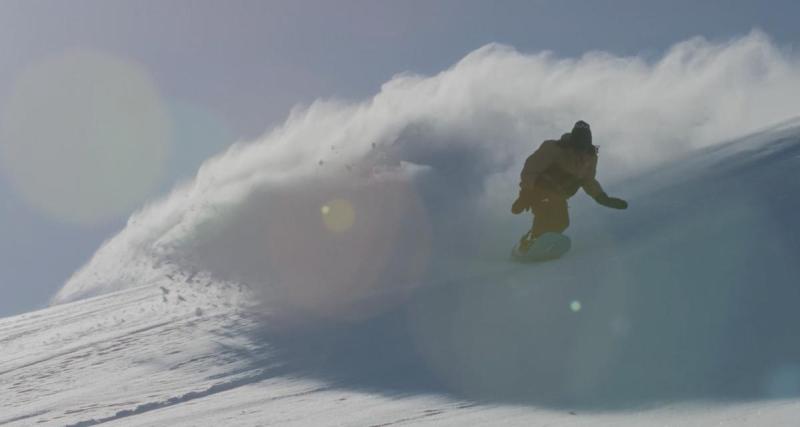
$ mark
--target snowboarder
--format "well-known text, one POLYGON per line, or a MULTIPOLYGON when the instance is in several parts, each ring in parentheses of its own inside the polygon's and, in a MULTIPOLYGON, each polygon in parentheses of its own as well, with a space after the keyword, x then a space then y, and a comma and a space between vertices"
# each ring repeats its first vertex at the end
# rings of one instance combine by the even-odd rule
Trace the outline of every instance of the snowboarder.
POLYGON ((592 136, 589 124, 583 121, 577 121, 570 133, 565 134, 558 140, 546 140, 526 161, 521 174, 519 197, 513 203, 511 210, 514 215, 530 210, 534 216, 532 228, 521 239, 517 247, 520 253, 526 253, 537 238, 547 232, 562 233, 569 225, 569 221, 567 200, 581 188, 599 204, 614 209, 626 209, 628 205, 624 200, 608 196, 595 178, 598 155, 598 148, 592 144, 592 136))

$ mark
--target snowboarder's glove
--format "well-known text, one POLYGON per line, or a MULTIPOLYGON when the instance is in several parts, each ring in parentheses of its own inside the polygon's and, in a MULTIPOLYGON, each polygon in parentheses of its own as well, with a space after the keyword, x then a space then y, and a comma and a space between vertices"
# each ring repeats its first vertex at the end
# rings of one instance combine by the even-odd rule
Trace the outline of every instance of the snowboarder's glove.
POLYGON ((513 202, 511 210, 514 215, 520 214, 522 212, 531 210, 530 192, 521 189, 519 193, 518 198, 513 202))
POLYGON ((526 211, 530 211, 531 207, 529 201, 524 198, 525 197, 520 196, 517 200, 516 199, 512 205, 511 210, 512 214, 516 215, 526 211))
POLYGON ((602 194, 595 198, 596 202, 603 206, 615 209, 619 209, 623 210, 628 208, 628 203, 624 200, 618 198, 610 197, 606 194, 602 194))

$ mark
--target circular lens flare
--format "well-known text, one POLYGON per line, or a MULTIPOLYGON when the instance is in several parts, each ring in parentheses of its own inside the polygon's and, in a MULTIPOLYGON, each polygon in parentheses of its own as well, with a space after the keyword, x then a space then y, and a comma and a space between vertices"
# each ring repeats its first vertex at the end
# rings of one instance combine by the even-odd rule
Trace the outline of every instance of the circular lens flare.
POLYGON ((157 186, 164 172, 171 132, 168 112, 149 74, 138 64, 102 53, 80 50, 67 52, 46 59, 30 67, 20 76, 6 105, 3 117, 0 150, 0 165, 15 189, 27 203, 44 213, 64 221, 85 224, 97 223, 127 213, 141 203, 157 186))
POLYGON ((345 232, 352 228, 355 221, 355 209, 351 203, 342 199, 335 199, 322 206, 321 210, 323 223, 328 230, 333 232, 340 233, 345 232))

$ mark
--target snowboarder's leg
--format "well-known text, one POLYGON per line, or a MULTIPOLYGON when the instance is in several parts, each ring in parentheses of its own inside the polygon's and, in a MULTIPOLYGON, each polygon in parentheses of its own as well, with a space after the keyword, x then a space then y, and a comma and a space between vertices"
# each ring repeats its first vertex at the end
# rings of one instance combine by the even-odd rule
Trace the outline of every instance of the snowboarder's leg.
POLYGON ((543 234, 549 232, 562 233, 569 225, 569 220, 567 203, 566 199, 558 197, 548 197, 540 200, 536 200, 533 204, 533 210, 534 216, 533 225, 530 232, 534 239, 543 234))
POLYGON ((526 234, 522 236, 517 246, 520 253, 526 253, 536 239, 543 234, 549 232, 562 233, 569 225, 569 219, 566 199, 556 197, 536 198, 532 203, 532 208, 534 215, 533 224, 531 229, 526 234))

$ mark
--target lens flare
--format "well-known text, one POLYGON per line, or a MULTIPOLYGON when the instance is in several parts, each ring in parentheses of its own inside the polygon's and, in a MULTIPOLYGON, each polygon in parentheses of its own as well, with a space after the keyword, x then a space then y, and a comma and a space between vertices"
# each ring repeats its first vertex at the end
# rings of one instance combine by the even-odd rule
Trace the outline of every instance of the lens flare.
POLYGON ((338 233, 341 233, 351 229, 355 221, 355 211, 351 203, 342 199, 335 199, 322 206, 321 210, 323 222, 326 228, 330 231, 338 233))
POLYGON ((146 71, 136 63, 97 52, 79 50, 66 52, 46 59, 30 67, 20 76, 8 101, 2 121, 0 152, 0 165, 15 189, 25 201, 42 212, 64 221, 83 224, 97 223, 126 213, 140 204, 150 195, 163 175, 171 134, 168 113, 152 80, 146 71))

